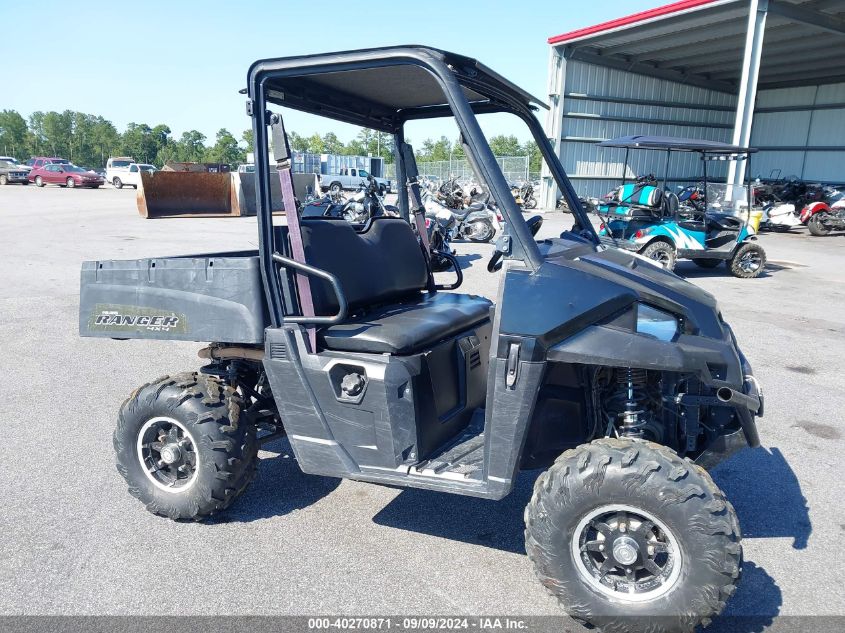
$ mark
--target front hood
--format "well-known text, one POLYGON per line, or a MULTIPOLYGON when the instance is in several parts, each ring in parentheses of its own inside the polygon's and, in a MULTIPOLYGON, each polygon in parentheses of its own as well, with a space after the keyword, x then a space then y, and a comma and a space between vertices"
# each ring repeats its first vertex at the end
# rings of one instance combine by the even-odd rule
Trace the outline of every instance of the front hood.
POLYGON ((598 246, 573 238, 561 238, 538 243, 546 261, 535 271, 519 267, 508 268, 501 309, 501 332, 507 335, 535 338, 542 347, 549 347, 595 324, 607 323, 629 310, 634 303, 643 302, 674 314, 682 320, 684 333, 723 340, 725 336, 717 302, 712 295, 641 257, 618 249, 598 246))
POLYGON ((548 263, 593 275, 599 279, 635 294, 638 299, 682 316, 704 335, 721 339, 723 334, 717 301, 713 295, 645 258, 629 251, 604 245, 598 247, 565 237, 547 241, 541 248, 548 263))

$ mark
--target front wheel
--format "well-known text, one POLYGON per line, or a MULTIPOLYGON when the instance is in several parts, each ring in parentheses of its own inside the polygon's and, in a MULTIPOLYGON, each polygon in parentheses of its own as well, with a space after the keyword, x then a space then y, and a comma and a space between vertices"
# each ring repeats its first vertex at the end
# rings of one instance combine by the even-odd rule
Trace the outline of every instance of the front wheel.
POLYGON ((526 550, 540 580, 572 617, 612 631, 690 631, 722 612, 739 579, 742 558, 740 527, 733 507, 704 470, 665 447, 641 440, 602 439, 566 452, 535 483, 533 496, 525 511, 526 550))
POLYGON ((662 240, 658 240, 651 243, 644 249, 640 252, 643 256, 653 260, 658 263, 667 270, 671 271, 674 269, 676 261, 676 252, 674 246, 668 242, 662 240))
POLYGON ((538 204, 536 198, 532 197, 525 201, 524 208, 530 210, 536 209, 538 204))
POLYGON ((475 220, 468 223, 466 231, 466 235, 469 240, 475 242, 489 242, 494 236, 496 231, 491 222, 485 219, 475 220))
POLYGON ((144 503, 150 512, 174 519, 202 519, 228 507, 246 488, 255 476, 258 446, 255 427, 241 414, 242 400, 236 391, 215 377, 196 373, 185 373, 160 379, 137 389, 121 406, 114 438, 118 470, 126 481, 130 493, 144 503))
POLYGON ((728 262, 728 266, 731 272, 735 277, 742 278, 756 278, 763 272, 766 262, 766 257, 764 249, 757 244, 752 242, 746 242, 737 248, 736 252, 728 262))
POLYGON ((815 214, 808 220, 807 225, 810 233, 814 236, 827 236, 832 230, 829 226, 825 225, 828 213, 824 212, 820 212, 815 214))
POLYGON ((8 180, 6 175, 0 175, 0 186, 4 186, 8 184, 8 180))
POLYGON ((70 177, 66 179, 66 186, 69 188, 73 188, 75 187, 75 183, 74 178, 70 177))

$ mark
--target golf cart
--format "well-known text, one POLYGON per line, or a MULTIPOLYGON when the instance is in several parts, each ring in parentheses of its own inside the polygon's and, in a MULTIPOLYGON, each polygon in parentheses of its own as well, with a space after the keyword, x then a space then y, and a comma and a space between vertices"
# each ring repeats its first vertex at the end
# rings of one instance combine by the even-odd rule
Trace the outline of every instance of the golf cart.
POLYGON ((249 70, 247 111, 255 132, 258 251, 209 253, 195 256, 83 263, 79 326, 82 336, 211 342, 198 353, 208 363, 197 371, 157 379, 136 389, 121 406, 114 438, 118 468, 133 494, 152 512, 176 519, 201 519, 229 507, 254 478, 258 444, 286 435, 300 468, 307 473, 499 500, 509 494, 521 469, 543 469, 525 513, 526 550, 540 580, 574 618, 619 630, 689 630, 722 611, 738 580, 742 563, 740 528, 733 508, 705 470, 739 449, 760 444, 754 416, 762 415, 763 399, 751 369, 711 295, 648 261, 601 244, 533 111, 542 103, 476 60, 431 48, 407 46, 256 61, 249 70), (505 216, 507 227, 487 267, 501 274, 497 302, 456 291, 462 277, 446 285, 434 279, 423 234, 414 234, 408 218, 423 219, 414 150, 404 140, 406 121, 453 115, 476 174, 505 216), (377 216, 360 226, 332 217, 299 218, 290 183, 290 157, 282 116, 267 110, 272 104, 394 134, 400 217, 377 216), (555 239, 535 241, 536 220, 525 220, 479 126, 477 115, 510 112, 527 125, 575 218, 575 227, 555 239), (288 216, 285 227, 271 213, 271 178, 280 178, 288 216))
POLYGON ((669 270, 673 270, 677 259, 689 259, 702 268, 714 268, 724 262, 735 277, 752 278, 759 276, 765 268, 765 251, 757 242, 756 232, 749 222, 751 206, 750 187, 708 182, 707 161, 747 160, 756 149, 739 147, 713 141, 655 136, 627 136, 598 143, 600 147, 626 149, 623 171, 623 182, 610 199, 597 206, 595 212, 604 219, 600 232, 603 242, 636 252, 657 261, 669 270), (703 170, 703 181, 697 186, 683 188, 680 196, 667 190, 666 183, 672 152, 698 154, 703 170), (666 151, 666 173, 659 187, 653 176, 639 177, 633 182, 625 183, 630 149, 666 151))

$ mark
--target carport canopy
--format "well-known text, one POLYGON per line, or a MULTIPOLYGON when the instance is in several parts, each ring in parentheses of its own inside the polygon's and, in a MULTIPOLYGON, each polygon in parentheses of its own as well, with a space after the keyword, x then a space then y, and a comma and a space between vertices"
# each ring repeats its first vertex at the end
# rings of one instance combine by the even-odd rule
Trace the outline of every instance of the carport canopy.
POLYGON ((840 82, 845 79, 845 1, 841 0, 683 0, 675 3, 549 38, 548 43, 562 49, 564 57, 734 94, 740 92, 749 26, 749 11, 753 8, 767 14, 764 25, 757 89, 766 89, 840 82))

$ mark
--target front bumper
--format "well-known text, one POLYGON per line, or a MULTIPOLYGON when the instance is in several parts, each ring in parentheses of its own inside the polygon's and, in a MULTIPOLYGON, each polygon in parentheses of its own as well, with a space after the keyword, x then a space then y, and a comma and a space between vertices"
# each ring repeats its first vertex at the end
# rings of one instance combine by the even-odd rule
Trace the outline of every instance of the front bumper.
POLYGON ((735 453, 746 447, 757 448, 760 444, 759 433, 756 424, 756 418, 764 416, 764 398, 761 386, 754 376, 750 365, 740 350, 736 347, 744 376, 742 394, 737 394, 737 400, 733 405, 740 423, 740 428, 732 432, 720 436, 715 440, 695 459, 695 463, 706 469, 712 468, 735 453))

